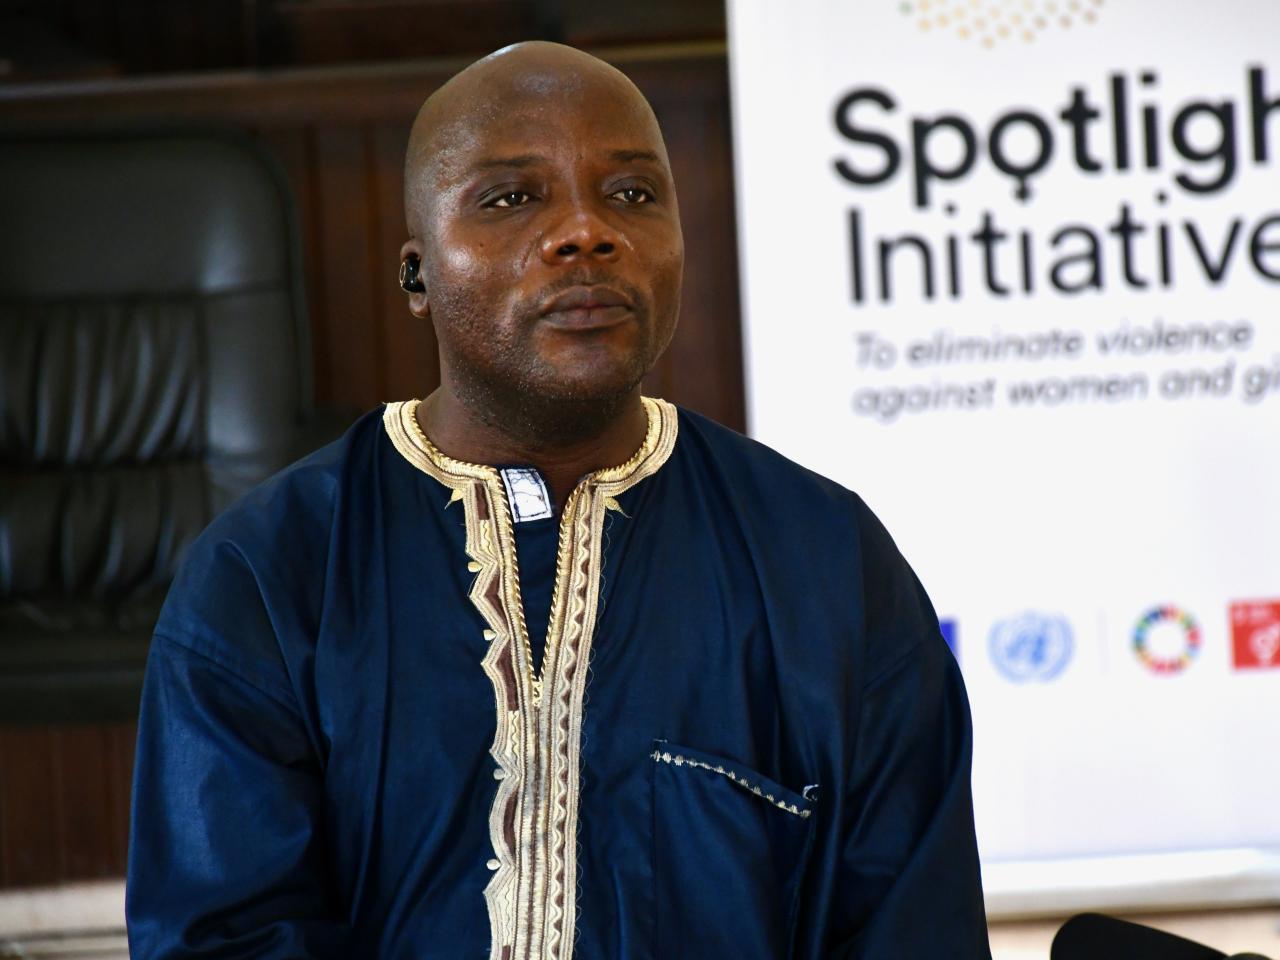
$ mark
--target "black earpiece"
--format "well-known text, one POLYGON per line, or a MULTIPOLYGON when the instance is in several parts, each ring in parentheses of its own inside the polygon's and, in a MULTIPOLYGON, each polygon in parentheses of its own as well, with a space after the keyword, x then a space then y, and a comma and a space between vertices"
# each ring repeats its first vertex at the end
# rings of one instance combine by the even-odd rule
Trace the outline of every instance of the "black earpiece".
POLYGON ((418 293, 425 292, 425 287, 419 277, 420 261, 417 255, 411 254, 402 260, 399 270, 399 284, 404 291, 410 293, 418 293))

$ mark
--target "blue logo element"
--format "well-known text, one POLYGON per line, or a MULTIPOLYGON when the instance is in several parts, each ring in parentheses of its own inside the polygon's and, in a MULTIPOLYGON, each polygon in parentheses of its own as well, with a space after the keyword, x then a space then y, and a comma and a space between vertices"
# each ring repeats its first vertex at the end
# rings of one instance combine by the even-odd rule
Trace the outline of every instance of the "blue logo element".
POLYGON ((939 622, 941 634, 948 647, 957 660, 959 660, 959 653, 957 643, 957 622, 953 619, 944 619, 939 622))
POLYGON ((990 655, 995 666, 1006 678, 1014 682, 1051 681, 1061 673, 1071 659, 1074 643, 1070 626, 1064 618, 1028 612, 1017 617, 997 622, 991 630, 989 641, 990 655))

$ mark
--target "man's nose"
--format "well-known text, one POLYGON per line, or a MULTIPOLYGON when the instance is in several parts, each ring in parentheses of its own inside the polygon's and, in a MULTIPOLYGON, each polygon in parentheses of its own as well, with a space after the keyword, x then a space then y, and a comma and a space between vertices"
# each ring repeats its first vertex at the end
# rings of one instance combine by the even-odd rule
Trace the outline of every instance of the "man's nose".
POLYGON ((615 261, 619 254, 620 240, 615 230, 595 211, 584 205, 574 205, 541 239, 541 259, 550 264, 581 260, 615 261))

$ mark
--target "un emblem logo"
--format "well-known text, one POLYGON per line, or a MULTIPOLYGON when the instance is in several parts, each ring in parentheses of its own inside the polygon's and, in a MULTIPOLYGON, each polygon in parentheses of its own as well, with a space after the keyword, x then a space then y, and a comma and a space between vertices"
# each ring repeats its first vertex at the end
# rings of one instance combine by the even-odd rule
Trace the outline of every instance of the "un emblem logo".
POLYGON ((1013 682, 1049 681, 1058 676, 1069 662, 1073 651, 1073 638, 1070 626, 1064 618, 1028 612, 1017 617, 997 622, 992 629, 989 638, 989 648, 992 661, 1001 674, 1013 682))

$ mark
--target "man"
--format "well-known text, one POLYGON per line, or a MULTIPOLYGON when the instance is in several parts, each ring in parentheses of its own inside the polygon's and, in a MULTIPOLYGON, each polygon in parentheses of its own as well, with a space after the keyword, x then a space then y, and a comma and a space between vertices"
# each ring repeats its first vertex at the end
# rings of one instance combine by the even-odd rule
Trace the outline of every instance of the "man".
POLYGON ((403 279, 412 313, 433 322, 440 345, 442 387, 422 402, 394 403, 358 422, 344 438, 275 477, 215 521, 190 552, 156 629, 140 721, 128 903, 133 958, 769 958, 988 957, 969 792, 970 726, 962 682, 922 589, 880 525, 855 495, 698 416, 641 396, 638 384, 668 343, 676 323, 683 253, 674 185, 659 128, 645 100, 619 72, 573 49, 534 42, 502 50, 461 72, 423 106, 408 148, 403 279))

